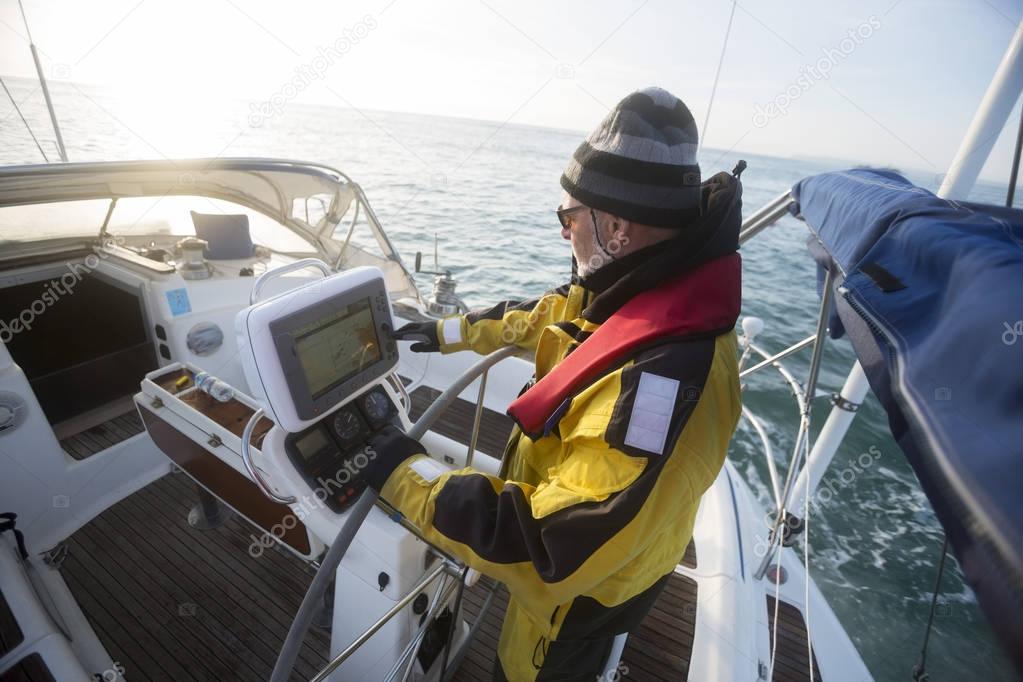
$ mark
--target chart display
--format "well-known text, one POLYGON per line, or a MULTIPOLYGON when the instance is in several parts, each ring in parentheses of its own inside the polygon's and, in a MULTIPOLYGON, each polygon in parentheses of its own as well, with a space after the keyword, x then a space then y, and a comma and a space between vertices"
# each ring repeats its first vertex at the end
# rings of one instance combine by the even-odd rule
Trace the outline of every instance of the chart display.
POLYGON ((382 356, 374 322, 370 299, 366 298, 352 303, 299 328, 294 331, 295 351, 311 394, 314 400, 333 387, 381 360, 382 356))

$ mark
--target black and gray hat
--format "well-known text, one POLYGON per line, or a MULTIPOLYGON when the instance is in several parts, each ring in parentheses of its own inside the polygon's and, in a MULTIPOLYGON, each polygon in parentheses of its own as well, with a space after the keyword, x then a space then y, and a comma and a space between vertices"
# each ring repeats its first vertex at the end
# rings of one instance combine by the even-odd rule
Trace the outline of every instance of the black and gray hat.
POLYGON ((626 96, 577 149, 561 177, 561 186, 580 203, 642 224, 670 228, 681 228, 700 215, 701 187, 700 169, 696 159, 698 135, 693 115, 682 101, 664 89, 649 87, 626 96))

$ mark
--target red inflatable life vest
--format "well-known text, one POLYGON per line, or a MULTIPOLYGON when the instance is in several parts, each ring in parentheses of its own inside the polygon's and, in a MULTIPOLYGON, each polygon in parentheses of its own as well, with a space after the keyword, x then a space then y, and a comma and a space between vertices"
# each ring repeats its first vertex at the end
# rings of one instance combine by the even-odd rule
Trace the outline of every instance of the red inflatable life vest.
POLYGON ((705 263, 655 288, 636 295, 620 308, 590 336, 534 385, 512 402, 507 411, 525 433, 534 439, 548 434, 569 405, 575 392, 587 385, 631 351, 662 337, 684 337, 731 329, 737 321, 741 305, 741 258, 737 252, 705 263))

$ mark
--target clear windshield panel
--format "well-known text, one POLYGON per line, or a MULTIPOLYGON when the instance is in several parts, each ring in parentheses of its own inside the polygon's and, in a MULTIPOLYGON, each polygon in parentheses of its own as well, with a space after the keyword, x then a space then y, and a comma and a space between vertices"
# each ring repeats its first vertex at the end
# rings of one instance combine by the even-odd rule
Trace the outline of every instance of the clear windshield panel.
MULTIPOLYGON (((317 254, 316 247, 287 227, 261 213, 228 201, 197 196, 120 197, 107 224, 107 234, 126 237, 182 237, 196 235, 190 212, 221 215, 247 215, 253 242, 279 252, 307 254, 317 254)), ((72 237, 95 238, 99 235, 111 205, 111 199, 95 199, 0 207, 0 242, 23 242, 72 237)))
POLYGON ((244 215, 248 217, 251 237, 253 242, 279 252, 316 254, 317 248, 287 227, 261 213, 228 201, 196 196, 167 196, 163 197, 139 197, 119 199, 106 231, 111 235, 127 237, 150 236, 193 236, 195 231, 191 213, 218 215, 244 215))
POLYGON ((297 197, 293 200, 291 217, 304 222, 318 233, 325 224, 328 218, 328 212, 334 197, 330 194, 319 193, 305 197, 297 197))
POLYGON ((335 228, 331 236, 332 240, 340 246, 340 264, 342 268, 356 267, 367 263, 356 261, 368 255, 384 260, 389 252, 386 244, 381 242, 368 220, 365 209, 362 205, 358 205, 354 208, 349 210, 347 214, 335 228))
POLYGON ((402 266, 380 230, 374 228, 367 215, 366 207, 357 201, 353 204, 331 234, 331 250, 335 253, 334 260, 340 270, 349 269, 362 266, 374 266, 383 270, 386 285, 394 299, 408 297, 418 300, 419 296, 414 283, 402 266))
POLYGON ((98 235, 110 205, 110 199, 99 199, 0 207, 0 242, 23 242, 68 237, 94 237, 98 235))

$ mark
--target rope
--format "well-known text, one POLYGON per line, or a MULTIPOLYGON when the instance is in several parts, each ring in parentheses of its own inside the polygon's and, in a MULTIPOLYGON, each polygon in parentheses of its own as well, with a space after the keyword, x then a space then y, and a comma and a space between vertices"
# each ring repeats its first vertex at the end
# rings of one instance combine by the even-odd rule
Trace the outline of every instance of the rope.
POLYGON ((16 101, 4 82, 2 77, 0 77, 0 84, 9 98, 13 106, 19 117, 25 126, 34 143, 46 162, 49 163, 49 160, 27 121, 21 111, 16 101))
POLYGON ((702 148, 703 143, 706 138, 710 116, 721 72, 734 17, 737 4, 737 0, 733 0, 729 18, 716 72, 709 101, 702 132, 699 137, 699 141, 698 148, 702 148))
POLYGON ((937 600, 941 590, 941 582, 944 570, 948 546, 948 538, 945 534, 935 582, 927 625, 919 659, 912 672, 912 679, 916 682, 925 682, 929 679, 929 675, 926 671, 926 659, 929 640, 933 625, 937 600))

